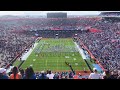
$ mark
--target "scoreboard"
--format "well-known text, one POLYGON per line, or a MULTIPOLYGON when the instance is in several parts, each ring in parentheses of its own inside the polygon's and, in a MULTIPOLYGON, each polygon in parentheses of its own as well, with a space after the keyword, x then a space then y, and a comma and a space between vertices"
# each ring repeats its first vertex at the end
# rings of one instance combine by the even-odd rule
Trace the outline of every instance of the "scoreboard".
POLYGON ((67 18, 67 13, 47 13, 47 18, 67 18))

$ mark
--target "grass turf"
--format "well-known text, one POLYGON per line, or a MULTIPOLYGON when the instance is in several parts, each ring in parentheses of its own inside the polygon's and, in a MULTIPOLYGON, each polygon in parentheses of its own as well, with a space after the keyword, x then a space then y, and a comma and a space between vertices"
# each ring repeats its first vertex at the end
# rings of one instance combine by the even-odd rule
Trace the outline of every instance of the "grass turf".
POLYGON ((13 66, 19 66, 21 62, 22 61, 16 60, 13 64, 13 66))
POLYGON ((48 39, 42 39, 36 47, 31 54, 23 64, 21 67, 24 69, 30 66, 32 66, 35 71, 47 70, 49 69, 55 71, 70 70, 70 69, 65 63, 65 61, 70 63, 72 66, 74 70, 84 70, 85 67, 86 70, 90 70, 89 69, 85 62, 82 58, 78 51, 74 49, 76 48, 74 47, 76 47, 72 39, 54 39, 50 38, 48 39))

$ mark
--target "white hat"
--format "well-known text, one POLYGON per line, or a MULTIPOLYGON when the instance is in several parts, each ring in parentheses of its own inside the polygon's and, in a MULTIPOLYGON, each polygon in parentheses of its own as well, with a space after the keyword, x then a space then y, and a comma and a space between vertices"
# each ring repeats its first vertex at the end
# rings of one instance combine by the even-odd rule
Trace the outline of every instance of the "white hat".
POLYGON ((6 72, 6 69, 2 68, 0 68, 0 73, 6 72))

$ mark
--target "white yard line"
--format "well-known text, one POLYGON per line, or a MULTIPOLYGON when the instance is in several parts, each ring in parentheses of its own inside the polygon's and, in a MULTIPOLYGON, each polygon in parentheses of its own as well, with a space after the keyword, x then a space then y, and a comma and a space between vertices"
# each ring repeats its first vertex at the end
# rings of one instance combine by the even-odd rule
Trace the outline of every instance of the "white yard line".
POLYGON ((58 58, 57 60, 57 71, 58 69, 58 58))
POLYGON ((47 59, 46 61, 46 68, 47 66, 47 59))
POLYGON ((83 59, 86 59, 86 57, 84 53, 83 54, 83 50, 80 46, 79 48, 79 44, 78 46, 76 42, 74 42, 74 43, 77 48, 83 59))
POLYGON ((63 69, 63 62, 62 64, 62 71, 63 69))

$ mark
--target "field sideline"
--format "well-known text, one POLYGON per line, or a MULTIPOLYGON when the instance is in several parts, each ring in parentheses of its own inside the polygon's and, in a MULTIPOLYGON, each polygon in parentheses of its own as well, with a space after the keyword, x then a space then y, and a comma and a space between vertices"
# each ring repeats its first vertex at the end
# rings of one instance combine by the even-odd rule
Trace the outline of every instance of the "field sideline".
MULTIPOLYGON (((25 69, 30 66, 32 66, 35 71, 40 71, 45 70, 45 71, 49 69, 53 71, 70 71, 70 67, 65 64, 65 61, 71 64, 73 69, 73 70, 78 71, 83 71, 84 69, 89 71, 89 69, 85 62, 82 58, 75 45, 72 39, 68 38, 60 39, 51 39, 53 38, 45 39, 43 38, 38 44, 34 50, 33 50, 31 54, 23 64, 21 67, 21 68, 25 69)), ((17 63, 19 62, 18 60, 17 63)))

